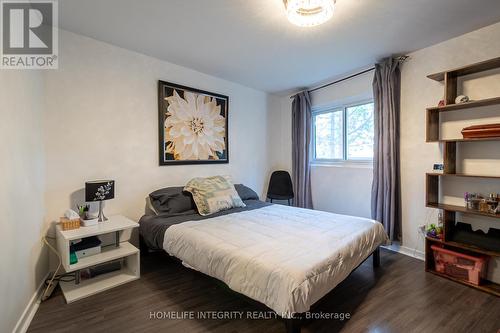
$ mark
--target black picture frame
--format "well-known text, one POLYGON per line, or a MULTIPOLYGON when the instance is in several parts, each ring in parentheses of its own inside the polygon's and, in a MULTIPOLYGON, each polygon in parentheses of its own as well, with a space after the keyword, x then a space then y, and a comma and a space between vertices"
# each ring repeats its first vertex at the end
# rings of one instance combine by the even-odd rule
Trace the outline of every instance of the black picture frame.
POLYGON ((225 95, 220 94, 198 89, 185 86, 165 81, 158 80, 158 119, 159 141, 159 166, 174 165, 201 164, 214 164, 229 163, 229 151, 228 128, 229 102, 229 97, 225 95), (190 159, 175 159, 175 155, 168 152, 167 146, 174 141, 166 139, 165 122, 167 118, 167 109, 169 104, 164 98, 172 96, 174 90, 183 98, 186 91, 199 95, 201 94, 211 98, 214 98, 217 104, 221 109, 221 114, 225 119, 224 149, 222 152, 216 151, 217 159, 190 159))

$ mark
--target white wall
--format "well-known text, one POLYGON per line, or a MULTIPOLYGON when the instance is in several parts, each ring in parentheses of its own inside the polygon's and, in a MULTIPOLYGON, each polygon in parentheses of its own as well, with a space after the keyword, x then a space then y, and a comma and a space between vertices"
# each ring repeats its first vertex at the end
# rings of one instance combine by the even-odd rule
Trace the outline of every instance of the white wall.
MULTIPOLYGON (((316 164, 311 166, 311 182, 314 209, 363 217, 370 217, 370 206, 372 175, 372 166, 350 163, 335 166, 316 164)), ((372 99, 372 86, 373 72, 369 72, 359 76, 311 93, 311 100, 313 108, 321 109, 327 107, 333 107, 372 99)), ((287 96, 282 98, 278 109, 274 110, 276 114, 273 119, 272 127, 276 129, 276 133, 280 133, 281 139, 278 146, 273 147, 278 160, 272 165, 291 171, 291 99, 287 96)))
POLYGON ((41 72, 28 70, 24 71, 2 70, 0 74, 0 182, 1 186, 0 197, 0 242, 1 246, 0 263, 0 294, 2 299, 0 303, 0 332, 11 332, 47 272, 48 261, 46 251, 43 249, 41 239, 43 232, 44 207, 43 203, 44 183, 44 158, 42 129, 44 100, 43 95, 43 78, 41 72))
MULTIPOLYGON (((423 250, 423 239, 417 234, 417 227, 427 222, 436 222, 438 210, 425 208, 425 172, 432 171, 432 164, 442 162, 441 147, 436 143, 425 143, 425 107, 435 106, 443 96, 443 84, 425 78, 429 74, 474 63, 500 56, 500 23, 498 23, 410 54, 410 59, 402 66, 401 119, 401 158, 403 218, 403 245, 408 248, 423 250)), ((500 145, 496 142, 459 144, 459 153, 463 160, 458 170, 472 174, 500 175, 500 145)), ((449 113, 443 116, 442 131, 442 138, 461 138, 460 130, 464 127, 475 124, 500 123, 500 113, 497 106, 479 108, 465 112, 449 113)), ((462 92, 474 99, 481 99, 500 95, 500 75, 497 70, 480 76, 476 75, 462 85, 462 92)), ((480 184, 476 181, 464 180, 454 180, 446 184, 444 196, 445 203, 463 204, 463 195, 464 191, 475 192, 500 192, 500 182, 489 181, 480 184)), ((483 221, 473 226, 486 229, 488 222, 483 221)))
POLYGON ((86 180, 109 178, 116 180, 115 199, 106 202, 106 214, 120 213, 135 220, 139 219, 144 212, 144 198, 152 191, 162 187, 185 184, 191 177, 221 174, 231 174, 236 182, 241 182, 255 189, 259 194, 263 194, 268 175, 268 105, 273 102, 265 93, 156 59, 71 33, 62 31, 60 38, 60 57, 59 70, 50 72, 47 76, 46 87, 47 92, 46 135, 47 186, 46 201, 48 221, 56 219, 76 201, 83 201, 82 189, 86 180), (159 79, 227 95, 230 99, 229 110, 229 164, 168 166, 158 166, 158 104, 157 87, 159 79))

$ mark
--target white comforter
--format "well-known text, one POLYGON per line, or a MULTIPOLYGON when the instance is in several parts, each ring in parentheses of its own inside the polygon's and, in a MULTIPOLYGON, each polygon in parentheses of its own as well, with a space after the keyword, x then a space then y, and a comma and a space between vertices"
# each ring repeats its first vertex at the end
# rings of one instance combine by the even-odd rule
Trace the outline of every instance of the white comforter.
POLYGON ((306 312, 317 301, 342 281, 381 244, 386 242, 387 236, 381 224, 369 219, 278 205, 272 205, 258 209, 197 221, 186 222, 169 227, 165 232, 164 249, 170 254, 182 260, 185 265, 223 281, 232 289, 266 305, 287 319, 294 313, 306 312))

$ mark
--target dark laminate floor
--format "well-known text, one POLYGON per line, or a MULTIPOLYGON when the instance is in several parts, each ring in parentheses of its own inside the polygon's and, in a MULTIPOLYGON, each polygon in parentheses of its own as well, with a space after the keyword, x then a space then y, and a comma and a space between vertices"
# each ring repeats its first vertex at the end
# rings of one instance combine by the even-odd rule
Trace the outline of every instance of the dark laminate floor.
MULTIPOLYGON (((412 258, 382 250, 382 267, 373 270, 370 259, 359 267, 356 271, 320 302, 314 312, 351 312, 351 319, 343 321, 333 320, 313 320, 305 323, 301 332, 455 332, 487 332, 496 333, 500 326, 500 298, 470 288, 424 272, 423 263, 412 258)), ((280 319, 242 320, 149 320, 150 311, 269 311, 265 307, 230 291, 222 284, 215 280, 188 269, 160 252, 142 259, 142 276, 140 280, 121 286, 95 296, 67 305, 58 289, 53 297, 41 305, 30 326, 29 332, 185 332, 284 332, 284 324, 280 319)))

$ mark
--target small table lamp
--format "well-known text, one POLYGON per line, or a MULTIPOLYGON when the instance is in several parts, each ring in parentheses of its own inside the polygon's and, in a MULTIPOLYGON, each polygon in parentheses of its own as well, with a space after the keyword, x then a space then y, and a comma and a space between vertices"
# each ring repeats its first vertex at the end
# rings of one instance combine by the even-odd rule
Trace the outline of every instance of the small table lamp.
POLYGON ((109 220, 103 215, 103 201, 115 198, 114 197, 114 180, 100 180, 98 181, 90 181, 85 183, 85 198, 86 202, 99 201, 99 214, 98 221, 101 222, 109 220))

